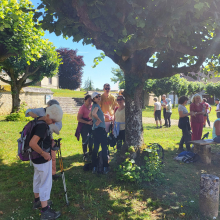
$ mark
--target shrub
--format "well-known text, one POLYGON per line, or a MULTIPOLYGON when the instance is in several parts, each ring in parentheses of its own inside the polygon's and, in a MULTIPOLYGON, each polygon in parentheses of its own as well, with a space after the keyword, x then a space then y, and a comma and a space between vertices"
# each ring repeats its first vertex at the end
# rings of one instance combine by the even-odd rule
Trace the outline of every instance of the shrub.
POLYGON ((26 108, 27 104, 26 102, 22 102, 20 106, 20 110, 19 111, 15 113, 11 113, 11 114, 6 116, 5 120, 8 121, 29 121, 33 119, 28 117, 25 117, 26 108))
POLYGON ((145 152, 148 152, 148 156, 144 156, 144 160, 145 162, 143 166, 138 166, 135 161, 135 160, 129 158, 130 154, 128 151, 126 154, 127 158, 126 159, 116 170, 116 175, 118 180, 123 181, 137 182, 141 182, 145 181, 148 182, 152 181, 156 179, 159 179, 165 175, 162 172, 163 165, 157 151, 157 145, 151 145, 144 149, 145 152))

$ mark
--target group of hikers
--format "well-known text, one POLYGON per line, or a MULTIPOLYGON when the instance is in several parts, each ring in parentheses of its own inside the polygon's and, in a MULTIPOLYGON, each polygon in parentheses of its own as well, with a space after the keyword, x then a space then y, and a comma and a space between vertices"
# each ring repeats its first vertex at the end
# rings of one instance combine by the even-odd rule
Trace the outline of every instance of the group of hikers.
MULTIPOLYGON (((110 86, 107 82, 103 87, 104 92, 102 95, 98 92, 94 92, 90 95, 86 95, 84 99, 84 103, 80 108, 77 116, 78 124, 75 135, 79 141, 81 134, 82 140, 83 158, 85 162, 92 160, 92 174, 97 173, 97 157, 100 143, 102 148, 103 170, 103 174, 107 174, 110 171, 108 161, 108 133, 111 132, 116 140, 117 150, 120 150, 122 145, 125 140, 125 99, 123 95, 123 91, 120 91, 116 99, 110 92, 110 86)), ((53 139, 53 133, 59 134, 62 127, 62 120, 63 112, 57 100, 52 99, 47 104, 47 108, 28 109, 25 114, 26 117, 36 118, 37 121, 44 122, 38 124, 34 127, 29 145, 39 156, 35 159, 31 159, 33 163, 34 167, 33 189, 35 200, 34 199, 33 209, 41 208, 41 220, 54 219, 59 217, 62 213, 53 211, 50 207, 52 203, 50 200, 50 196, 52 185, 52 181, 62 177, 56 173, 56 153, 53 149, 55 143, 53 139)), ((194 140, 200 140, 202 135, 203 128, 207 120, 210 127, 208 115, 211 111, 211 106, 208 104, 206 99, 202 99, 199 94, 195 94, 192 98, 189 113, 186 107, 189 99, 185 96, 180 97, 178 101, 179 123, 179 128, 182 129, 182 137, 179 146, 179 150, 183 151, 183 144, 185 143, 187 151, 191 151, 189 141, 194 140), (191 116, 190 120, 188 116, 191 116)), ((163 95, 161 103, 154 97, 154 114, 156 122, 158 128, 162 126, 161 115, 161 108, 163 108, 163 114, 165 121, 165 126, 170 128, 171 124, 172 104, 170 99, 163 95)), ((219 100, 216 98, 217 110, 217 115, 218 119, 214 122, 213 129, 213 137, 215 142, 220 142, 220 107, 219 100)))
MULTIPOLYGON (((119 151, 125 139, 125 99, 122 94, 123 90, 120 91, 116 99, 110 92, 110 86, 107 82, 103 87, 104 93, 93 92, 92 95, 86 95, 84 99, 84 103, 80 108, 77 116, 78 124, 75 135, 79 141, 80 134, 82 138, 83 157, 84 161, 88 161, 92 158, 92 172, 94 175, 97 171, 97 156, 100 143, 102 148, 103 170, 103 174, 108 174, 109 170, 108 158, 107 135, 110 131, 113 134, 117 144, 117 149, 119 151)), ((50 200, 50 195, 52 187, 52 181, 62 177, 56 173, 56 152, 53 148, 55 144, 52 134, 54 133, 58 134, 62 128, 62 119, 63 113, 58 101, 53 99, 47 103, 47 108, 42 108, 28 109, 25 114, 26 117, 36 118, 36 120, 42 122, 37 124, 32 131, 32 137, 28 145, 39 155, 34 159, 31 158, 34 168, 33 189, 35 199, 33 205, 33 209, 41 208, 41 220, 54 219, 60 217, 61 213, 53 211, 50 207, 52 203, 50 200)))

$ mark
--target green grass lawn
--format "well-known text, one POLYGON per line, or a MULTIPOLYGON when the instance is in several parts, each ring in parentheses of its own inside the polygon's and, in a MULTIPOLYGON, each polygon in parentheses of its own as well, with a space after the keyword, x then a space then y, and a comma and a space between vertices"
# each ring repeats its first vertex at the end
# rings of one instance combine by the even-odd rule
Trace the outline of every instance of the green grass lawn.
MULTIPOLYGON (((147 106, 144 110, 143 108, 142 115, 144 117, 153 118, 154 116, 154 106, 147 106)), ((216 111, 216 106, 212 105, 211 107, 212 107, 211 113, 209 114, 209 118, 212 122, 216 120, 217 116, 216 115, 215 109, 216 111)), ((178 106, 174 108, 173 107, 172 112, 171 119, 175 119, 177 120, 179 119, 178 106)), ((189 112, 189 110, 190 106, 188 104, 186 107, 189 112)))
MULTIPOLYGON (((53 96, 56 97, 70 97, 79 98, 83 98, 85 97, 84 93, 85 95, 86 91, 77 91, 66 89, 49 89, 53 92, 54 92, 53 96)), ((37 88, 41 88, 43 87, 35 86, 29 86, 32 87, 37 88)))
MULTIPOLYGON (((220 176, 220 157, 213 158, 212 165, 208 166, 199 163, 191 164, 185 164, 174 161, 173 159, 177 154, 178 143, 181 137, 181 132, 175 125, 170 128, 155 129, 155 124, 144 124, 144 136, 146 144, 154 142, 161 144, 165 150, 164 171, 165 177, 160 183, 156 182, 139 184, 116 181, 114 170, 105 176, 103 175, 98 176, 94 175, 90 172, 83 172, 82 150, 81 143, 77 141, 74 135, 77 124, 75 115, 64 115, 63 122, 63 127, 60 134, 62 138, 62 150, 67 188, 68 197, 70 202, 70 206, 66 208, 65 204, 62 180, 54 181, 51 196, 54 204, 53 209, 62 211, 62 215, 61 219, 65 220, 69 219, 85 220, 89 219, 93 220, 144 219, 165 219, 172 220, 185 219, 192 220, 197 219, 201 220, 203 219, 199 214, 198 208, 199 182, 201 173, 211 173, 220 176)), ((32 189, 33 169, 28 162, 23 162, 17 159, 17 140, 25 122, 9 122, 3 121, 4 116, 0 116, 0 125, 1 129, 0 144, 0 219, 6 220, 9 219, 21 220, 28 219, 40 219, 40 210, 33 211, 32 206, 33 196, 32 189)), ((212 130, 209 128, 205 128, 204 133, 212 130)), ((113 159, 114 157, 114 151, 112 148, 111 153, 113 159)), ((219 149, 213 149, 215 153, 219 149)), ((57 171, 59 169, 57 161, 57 171)))
POLYGON ((52 92, 54 92, 53 96, 56 97, 69 97, 80 98, 84 98, 86 91, 77 91, 65 89, 51 89, 52 92))

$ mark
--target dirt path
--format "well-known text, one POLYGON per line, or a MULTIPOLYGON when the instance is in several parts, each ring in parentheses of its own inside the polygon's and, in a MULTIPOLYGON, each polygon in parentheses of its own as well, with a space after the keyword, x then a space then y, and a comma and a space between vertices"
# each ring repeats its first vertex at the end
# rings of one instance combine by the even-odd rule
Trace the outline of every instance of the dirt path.
MULTIPOLYGON (((143 123, 153 123, 154 124, 155 123, 155 119, 153 118, 151 118, 143 117, 142 120, 143 123)), ((171 119, 171 125, 178 125, 178 120, 171 119)), ((164 121, 162 118, 162 122, 164 125, 164 121)))
MULTIPOLYGON (((142 120, 143 123, 153 123, 154 124, 155 123, 155 119, 153 118, 151 118, 143 117, 142 120)), ((171 119, 171 125, 178 125, 178 120, 171 119)), ((213 127, 213 122, 209 122, 211 123, 211 127, 213 127)), ((162 124, 164 124, 164 120, 162 118, 162 124)), ((207 124, 206 126, 208 126, 207 124)))

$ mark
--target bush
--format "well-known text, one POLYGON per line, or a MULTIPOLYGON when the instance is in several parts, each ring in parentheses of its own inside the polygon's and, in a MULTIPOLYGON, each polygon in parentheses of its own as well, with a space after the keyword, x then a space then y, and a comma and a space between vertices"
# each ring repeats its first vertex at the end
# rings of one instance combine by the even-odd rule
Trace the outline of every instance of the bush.
POLYGON ((20 106, 20 110, 19 111, 15 113, 11 113, 11 114, 6 116, 5 120, 8 121, 28 121, 32 120, 32 118, 26 117, 25 116, 26 108, 27 104, 26 102, 22 102, 20 106))
POLYGON ((144 149, 144 151, 148 152, 149 156, 144 156, 144 160, 145 162, 144 166, 138 166, 135 162, 135 160, 129 158, 130 154, 128 151, 125 156, 128 156, 124 162, 116 169, 116 175, 118 180, 123 181, 137 182, 141 182, 145 181, 148 182, 152 181, 156 179, 159 179, 165 175, 162 172, 163 165, 161 160, 158 155, 157 150, 158 149, 157 145, 151 145, 144 149))

